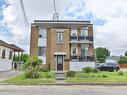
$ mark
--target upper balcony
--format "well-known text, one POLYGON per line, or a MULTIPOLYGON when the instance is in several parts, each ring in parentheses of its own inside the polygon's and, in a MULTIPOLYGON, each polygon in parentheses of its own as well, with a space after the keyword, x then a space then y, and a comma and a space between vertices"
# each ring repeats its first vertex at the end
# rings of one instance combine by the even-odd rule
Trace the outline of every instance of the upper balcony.
POLYGON ((93 43, 93 36, 70 36, 70 43, 93 43))

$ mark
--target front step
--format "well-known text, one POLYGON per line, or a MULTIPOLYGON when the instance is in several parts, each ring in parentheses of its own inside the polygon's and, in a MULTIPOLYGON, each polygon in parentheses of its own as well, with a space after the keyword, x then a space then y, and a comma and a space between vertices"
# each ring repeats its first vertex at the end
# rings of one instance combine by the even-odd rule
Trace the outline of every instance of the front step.
POLYGON ((65 80, 65 76, 66 78, 65 73, 64 71, 57 71, 56 70, 55 75, 56 80, 65 80))

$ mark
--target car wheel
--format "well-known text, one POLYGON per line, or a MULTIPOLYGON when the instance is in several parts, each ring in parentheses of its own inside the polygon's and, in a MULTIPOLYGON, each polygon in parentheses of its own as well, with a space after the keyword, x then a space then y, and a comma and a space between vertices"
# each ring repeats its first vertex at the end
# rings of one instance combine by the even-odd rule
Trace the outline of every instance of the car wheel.
POLYGON ((117 70, 115 69, 112 71, 117 72, 117 70))

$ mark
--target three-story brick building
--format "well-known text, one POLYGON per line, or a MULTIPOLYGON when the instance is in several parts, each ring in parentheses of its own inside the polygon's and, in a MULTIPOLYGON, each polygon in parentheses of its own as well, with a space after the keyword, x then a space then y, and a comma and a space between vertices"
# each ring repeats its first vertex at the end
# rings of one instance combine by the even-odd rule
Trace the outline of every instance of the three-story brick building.
POLYGON ((41 59, 43 60, 43 61, 47 66, 50 70, 57 71, 76 70, 80 70, 84 67, 86 66, 90 66, 94 67, 95 66, 94 57, 94 50, 93 31, 93 25, 89 22, 91 21, 64 21, 60 20, 56 21, 50 20, 35 20, 34 23, 31 24, 31 31, 30 50, 30 55, 33 56, 37 56, 41 59))

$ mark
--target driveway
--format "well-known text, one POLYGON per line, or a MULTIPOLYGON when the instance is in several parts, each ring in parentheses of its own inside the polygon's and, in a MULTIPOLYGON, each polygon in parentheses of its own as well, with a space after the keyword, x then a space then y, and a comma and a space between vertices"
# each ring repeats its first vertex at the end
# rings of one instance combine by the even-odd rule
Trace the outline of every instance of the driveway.
POLYGON ((123 86, 87 86, 89 85, 83 86, 40 86, 42 85, 34 86, 22 86, 6 85, 0 85, 0 95, 127 95, 127 87, 123 86))
POLYGON ((2 81, 16 75, 22 73, 22 71, 20 70, 12 70, 8 71, 0 71, 0 81, 2 81))

